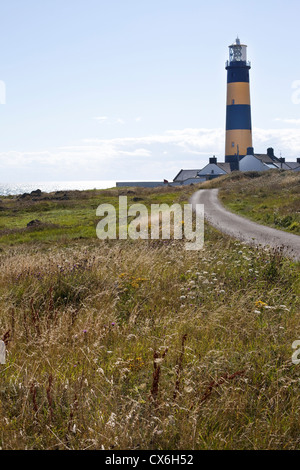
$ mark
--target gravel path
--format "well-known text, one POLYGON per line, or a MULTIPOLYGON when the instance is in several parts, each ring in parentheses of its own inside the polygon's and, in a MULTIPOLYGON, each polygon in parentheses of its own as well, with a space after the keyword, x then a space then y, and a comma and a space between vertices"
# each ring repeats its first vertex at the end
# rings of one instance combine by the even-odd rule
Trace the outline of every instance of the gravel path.
POLYGON ((204 204, 204 211, 206 220, 213 226, 219 230, 235 238, 252 245, 261 245, 264 247, 283 247, 286 256, 298 261, 300 260, 300 236, 261 225, 243 217, 237 215, 227 210, 218 199, 218 189, 198 190, 191 198, 190 202, 195 208, 195 204, 204 204))

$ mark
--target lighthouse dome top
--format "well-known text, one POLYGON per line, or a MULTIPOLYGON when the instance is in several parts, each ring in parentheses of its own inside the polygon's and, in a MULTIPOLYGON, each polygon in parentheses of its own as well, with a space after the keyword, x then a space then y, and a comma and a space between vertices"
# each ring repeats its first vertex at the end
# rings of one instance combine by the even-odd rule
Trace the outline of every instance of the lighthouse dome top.
POLYGON ((247 46, 243 44, 241 44, 239 37, 237 37, 236 42, 233 44, 229 46, 229 61, 230 63, 237 62, 247 62, 247 46))

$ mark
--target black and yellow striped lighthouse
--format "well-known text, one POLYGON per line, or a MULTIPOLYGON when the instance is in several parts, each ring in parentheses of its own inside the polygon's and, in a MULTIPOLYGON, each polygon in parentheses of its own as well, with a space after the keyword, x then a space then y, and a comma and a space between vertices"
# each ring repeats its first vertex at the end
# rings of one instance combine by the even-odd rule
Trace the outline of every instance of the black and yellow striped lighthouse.
POLYGON ((252 132, 251 113, 250 96, 249 71, 251 67, 250 62, 247 62, 247 46, 240 43, 239 38, 237 38, 236 43, 229 46, 229 61, 226 62, 227 78, 227 100, 226 123, 226 134, 225 157, 225 162, 230 162, 231 170, 239 170, 239 160, 247 154, 247 149, 252 146, 252 132))

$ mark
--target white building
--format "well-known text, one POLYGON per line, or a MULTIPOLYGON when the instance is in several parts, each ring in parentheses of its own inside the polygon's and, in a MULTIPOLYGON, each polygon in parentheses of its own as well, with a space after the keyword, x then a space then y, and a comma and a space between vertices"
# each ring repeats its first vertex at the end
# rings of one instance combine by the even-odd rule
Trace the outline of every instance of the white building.
MULTIPOLYGON (((247 155, 239 161, 239 171, 244 172, 255 171, 259 172, 274 169, 290 171, 300 171, 300 157, 294 162, 286 162, 284 158, 275 157, 273 148, 268 148, 266 154, 255 154, 254 149, 251 147, 247 149, 247 155)), ((182 169, 176 176, 171 184, 177 184, 184 185, 200 183, 204 181, 209 180, 231 173, 232 171, 229 163, 218 162, 215 156, 209 159, 209 163, 205 167, 200 170, 186 170, 182 169)))
POLYGON ((203 178, 206 180, 214 179, 214 178, 231 173, 230 163, 218 163, 216 157, 213 157, 209 159, 209 163, 203 169, 198 172, 198 177, 203 178))

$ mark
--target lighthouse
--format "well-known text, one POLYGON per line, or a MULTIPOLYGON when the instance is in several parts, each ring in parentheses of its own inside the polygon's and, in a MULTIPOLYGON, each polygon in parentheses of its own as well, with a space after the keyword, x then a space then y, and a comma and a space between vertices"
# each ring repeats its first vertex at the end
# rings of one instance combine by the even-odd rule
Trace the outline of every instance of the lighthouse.
POLYGON ((226 120, 226 133, 225 156, 225 162, 229 163, 232 171, 239 170, 239 163, 240 159, 247 155, 247 149, 252 147, 252 131, 251 114, 250 95, 249 72, 251 66, 247 59, 247 46, 242 44, 237 37, 235 44, 229 45, 229 61, 226 62, 227 78, 227 97, 226 120))

